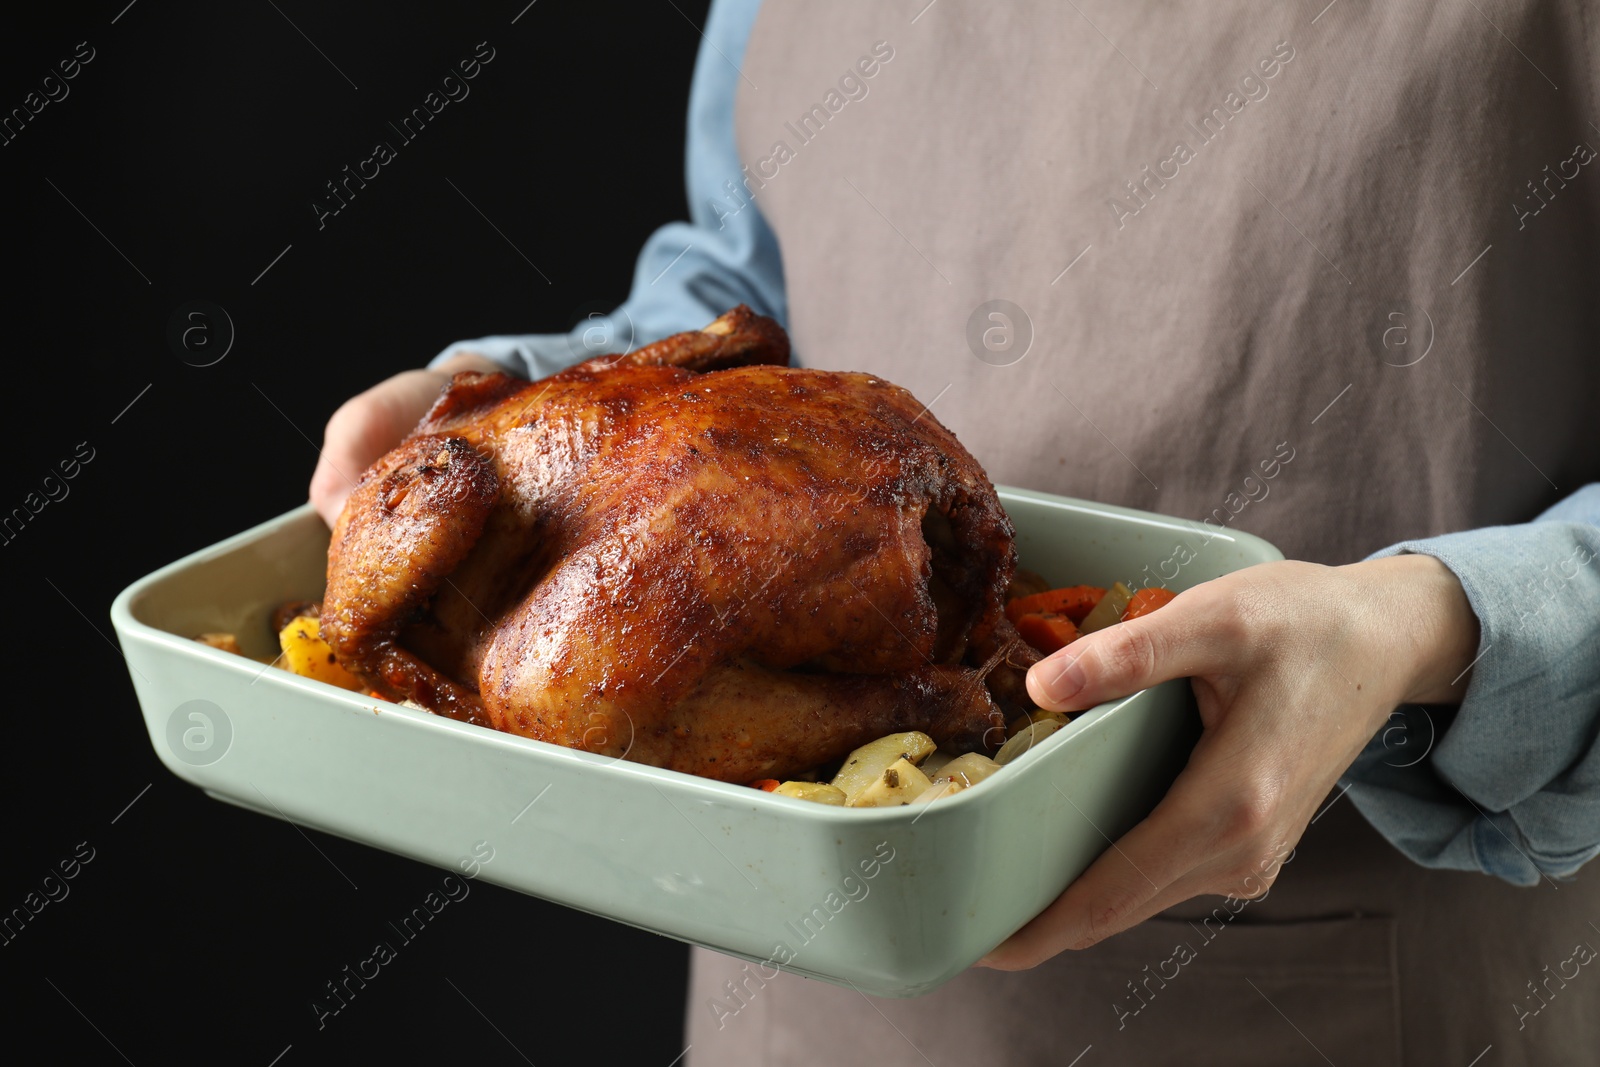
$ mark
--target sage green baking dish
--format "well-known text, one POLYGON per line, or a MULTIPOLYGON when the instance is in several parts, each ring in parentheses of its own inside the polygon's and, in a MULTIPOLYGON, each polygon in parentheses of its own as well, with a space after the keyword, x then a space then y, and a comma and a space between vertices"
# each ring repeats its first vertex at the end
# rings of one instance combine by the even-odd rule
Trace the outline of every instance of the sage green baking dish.
MULTIPOLYGON (((266 618, 285 599, 321 597, 328 531, 309 507, 305 506, 146 576, 118 595, 111 612, 156 753, 171 771, 220 799, 445 868, 493 847, 479 878, 685 941, 880 995, 909 996, 929 991, 964 970, 1048 904, 1118 836, 1149 812, 1182 766, 1199 732, 1187 683, 1168 683, 1083 714, 984 784, 929 805, 880 810, 829 807, 502 734, 343 691, 200 645, 189 638, 206 631, 234 631, 253 655, 275 652, 266 618)), ((1138 511, 1004 488, 1001 497, 1017 527, 1021 563, 1057 584, 1129 582, 1171 570, 1193 550, 1194 558, 1162 583, 1177 590, 1282 554, 1259 538, 1138 511)))

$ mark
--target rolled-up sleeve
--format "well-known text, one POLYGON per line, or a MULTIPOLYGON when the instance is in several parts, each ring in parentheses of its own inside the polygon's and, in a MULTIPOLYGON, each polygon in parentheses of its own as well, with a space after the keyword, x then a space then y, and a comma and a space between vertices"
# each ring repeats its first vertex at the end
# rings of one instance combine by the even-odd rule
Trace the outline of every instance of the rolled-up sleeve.
POLYGON ((1417 552, 1438 558, 1457 576, 1480 623, 1481 637, 1469 684, 1459 710, 1401 707, 1344 775, 1350 797, 1370 823, 1405 854, 1423 866, 1482 871, 1521 886, 1572 873, 1600 852, 1600 535, 1600 484, 1591 484, 1524 525, 1487 528, 1393 545, 1373 557, 1417 552))
POLYGON ((452 344, 429 364, 435 365, 462 351, 476 352, 522 376, 536 379, 593 356, 621 352, 668 335, 701 327, 740 302, 785 323, 786 317, 782 270, 776 238, 750 195, 736 145, 734 103, 742 59, 760 0, 716 0, 706 21, 691 87, 686 152, 686 174, 691 220, 666 224, 650 236, 638 257, 628 299, 608 315, 594 315, 566 333, 486 337, 452 344))

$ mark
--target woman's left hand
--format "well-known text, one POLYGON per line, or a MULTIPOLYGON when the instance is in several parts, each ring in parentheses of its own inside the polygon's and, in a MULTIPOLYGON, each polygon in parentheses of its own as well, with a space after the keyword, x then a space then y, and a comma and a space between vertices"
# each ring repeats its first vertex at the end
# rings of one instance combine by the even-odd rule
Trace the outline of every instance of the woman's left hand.
POLYGON ((1156 809, 1102 856, 1050 906, 980 962, 1005 971, 1033 967, 1064 950, 1086 948, 1186 899, 1202 895, 1261 897, 1337 780, 1399 704, 1459 702, 1478 643, 1478 623, 1457 580, 1443 564, 1425 555, 1402 555, 1335 568, 1291 561, 1259 565, 1199 585, 1148 615, 1085 636, 1034 665, 1027 678, 1029 693, 1042 708, 1075 712, 1170 679, 1191 677, 1204 729, 1186 767, 1156 809))

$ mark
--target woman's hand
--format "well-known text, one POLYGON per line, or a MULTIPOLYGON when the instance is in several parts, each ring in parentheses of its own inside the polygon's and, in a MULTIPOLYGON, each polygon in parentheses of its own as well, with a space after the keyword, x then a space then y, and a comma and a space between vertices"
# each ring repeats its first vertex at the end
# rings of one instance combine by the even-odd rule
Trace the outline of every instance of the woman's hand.
POLYGON ((1083 949, 1191 897, 1214 894, 1261 897, 1336 781, 1399 704, 1458 702, 1478 644, 1478 623, 1455 576, 1442 564, 1425 555, 1404 555, 1333 568, 1296 561, 1258 565, 1193 588, 1152 614, 1085 636, 1035 665, 1026 678, 1030 695, 1047 710, 1082 710, 1173 678, 1190 677, 1205 730, 1184 770, 1155 810, 1102 856, 1051 905, 981 962, 1005 971, 1032 967, 1066 949, 1083 949))
POLYGON ((335 412, 325 428, 324 441, 309 487, 309 498, 326 523, 332 527, 361 474, 379 458, 396 446, 416 425, 457 371, 490 372, 503 369, 480 355, 462 352, 435 369, 404 371, 347 400, 335 412))

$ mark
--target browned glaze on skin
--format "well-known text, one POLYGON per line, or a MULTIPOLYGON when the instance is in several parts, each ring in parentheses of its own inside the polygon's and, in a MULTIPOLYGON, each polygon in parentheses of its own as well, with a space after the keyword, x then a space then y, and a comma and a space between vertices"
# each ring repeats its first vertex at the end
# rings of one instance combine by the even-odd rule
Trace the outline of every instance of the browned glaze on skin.
POLYGON ((922 728, 950 748, 991 747, 1004 737, 1002 707, 1012 705, 1026 652, 1003 617, 1003 596, 1014 567, 1013 531, 982 468, 909 392, 869 375, 788 368, 788 341, 777 324, 740 306, 702 331, 675 336, 625 356, 595 359, 533 384, 498 375, 460 374, 408 439, 365 474, 334 530, 322 628, 343 664, 380 692, 524 736, 732 781, 787 775, 834 759, 886 731, 922 728))

